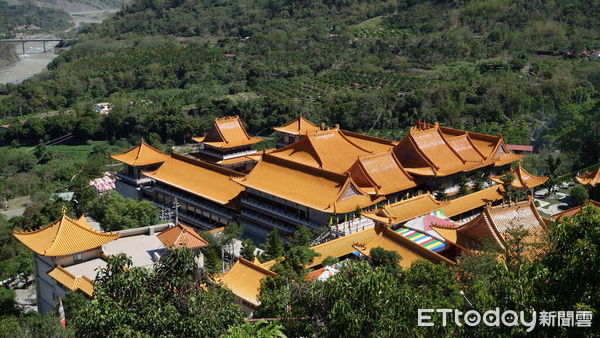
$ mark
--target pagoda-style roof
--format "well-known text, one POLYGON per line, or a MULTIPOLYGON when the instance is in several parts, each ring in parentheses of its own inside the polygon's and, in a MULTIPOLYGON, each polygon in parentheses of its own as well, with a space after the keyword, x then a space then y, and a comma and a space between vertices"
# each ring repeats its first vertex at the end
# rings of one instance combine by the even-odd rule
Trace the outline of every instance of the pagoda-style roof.
POLYGON ((593 187, 599 184, 600 184, 600 166, 595 170, 594 170, 582 173, 583 174, 576 175, 576 179, 580 184, 589 186, 593 187))
POLYGON ((375 188, 376 192, 381 195, 386 195, 415 187, 416 184, 412 177, 402 166, 392 151, 387 151, 382 153, 360 157, 349 170, 350 175, 359 186, 364 188, 369 187, 375 188))
MULTIPOLYGON (((522 166, 520 162, 516 169, 511 169, 509 172, 514 178, 510 185, 516 189, 524 190, 534 188, 544 183, 549 179, 545 176, 535 176, 526 171, 522 166)), ((496 183, 503 184, 503 182, 501 179, 502 176, 493 176, 489 178, 496 183)))
POLYGON ((251 137, 247 132, 238 116, 231 116, 227 117, 214 119, 213 127, 202 137, 195 137, 191 139, 195 141, 212 147, 225 149, 247 146, 263 141, 263 138, 251 137))
POLYGON ((93 294, 93 281, 86 276, 75 276, 61 266, 57 266, 47 274, 54 279, 66 288, 72 291, 78 290, 82 292, 91 297, 93 294))
POLYGON ((304 135, 320 130, 320 127, 314 124, 310 121, 305 118, 301 114, 299 117, 288 123, 282 126, 272 128, 279 132, 292 135, 304 135))
MULTIPOLYGON (((532 199, 521 202, 501 205, 493 207, 488 205, 481 214, 472 220, 465 224, 457 227, 449 227, 438 225, 432 225, 436 232, 449 242, 465 250, 471 250, 478 249, 482 241, 488 239, 497 245, 500 249, 507 250, 507 232, 511 230, 524 230, 528 232, 524 239, 524 243, 535 244, 544 244, 545 222, 539 214, 532 199)), ((525 254, 531 256, 540 252, 540 248, 531 247, 525 254)))
POLYGON ((84 219, 74 220, 63 214, 61 218, 47 226, 37 230, 31 231, 13 231, 13 235, 26 246, 36 253, 45 256, 59 256, 68 255, 97 248, 118 238, 119 233, 103 233, 93 229, 89 225, 84 219))
POLYGON ((495 185, 449 201, 443 206, 440 209, 446 217, 452 217, 467 212, 503 199, 502 192, 504 188, 500 185, 495 185))
POLYGON ((363 215, 368 218, 372 219, 379 223, 391 225, 401 223, 426 214, 439 210, 450 202, 437 201, 429 192, 391 204, 386 205, 379 209, 374 211, 363 212, 363 215))
POLYGON ((157 238, 164 244, 166 248, 177 248, 181 247, 192 248, 197 248, 207 246, 210 244, 204 239, 192 228, 188 226, 179 223, 174 226, 164 231, 157 235, 157 238))
POLYGON ((402 259, 398 262, 401 266, 407 268, 413 263, 418 260, 428 260, 434 263, 443 263, 454 264, 450 260, 408 239, 385 226, 377 225, 376 226, 311 247, 319 256, 315 257, 309 267, 314 267, 320 265, 323 261, 329 257, 339 258, 353 253, 357 251, 367 256, 369 255, 372 248, 380 247, 386 250, 397 252, 402 259))
POLYGON ((277 274, 266 268, 240 257, 230 270, 223 274, 217 279, 221 282, 237 296, 257 308, 260 304, 258 299, 261 282, 264 278, 271 276, 272 277, 276 276, 277 274))
POLYGON ((350 176, 330 172, 276 157, 270 154, 265 154, 262 159, 246 177, 236 178, 235 181, 244 186, 250 188, 296 203, 318 210, 329 213, 345 213, 354 211, 357 207, 364 208, 380 201, 381 197, 371 195, 359 187, 350 176))
POLYGON ((401 140, 394 150, 397 157, 407 171, 413 174, 423 176, 445 176, 461 172, 466 172, 490 165, 504 165, 520 159, 522 155, 513 154, 507 150, 500 136, 494 136, 441 127, 437 123, 432 125, 420 122, 410 128, 407 136, 401 140))
POLYGON ((590 206, 597 209, 600 209, 600 202, 594 201, 595 200, 590 200, 585 203, 581 205, 574 207, 553 215, 551 217, 556 220, 562 219, 562 218, 575 215, 581 211, 584 207, 590 206))
POLYGON ((278 149, 272 152, 271 155, 280 158, 306 165, 338 173, 344 173, 349 169, 360 156, 370 155, 375 153, 369 149, 360 146, 353 142, 348 138, 337 128, 310 133, 298 141, 287 146, 278 149))
POLYGON ((230 205, 239 194, 243 191, 243 187, 231 180, 232 177, 239 177, 245 175, 238 172, 221 167, 217 165, 194 159, 175 153, 173 153, 159 168, 153 171, 142 172, 146 176, 168 185, 223 205, 230 205))
POLYGON ((341 132, 349 141, 358 146, 368 150, 374 153, 378 153, 390 151, 395 146, 399 143, 399 142, 391 140, 348 131, 346 130, 340 130, 341 132))
POLYGON ((111 158, 118 161, 134 167, 151 165, 161 163, 165 161, 169 156, 160 152, 160 151, 153 147, 149 145, 144 141, 142 140, 139 144, 133 147, 121 154, 116 154, 110 155, 111 158))

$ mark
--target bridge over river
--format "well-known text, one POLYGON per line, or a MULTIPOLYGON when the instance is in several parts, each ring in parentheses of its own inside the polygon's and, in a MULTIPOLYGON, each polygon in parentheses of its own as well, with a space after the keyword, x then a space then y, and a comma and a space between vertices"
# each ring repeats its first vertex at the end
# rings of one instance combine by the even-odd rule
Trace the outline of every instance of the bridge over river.
POLYGON ((22 45, 22 54, 26 54, 25 44, 28 43, 40 43, 40 41, 43 45, 43 53, 46 53, 46 44, 48 43, 57 42, 53 45, 55 46, 62 43, 66 41, 70 41, 71 40, 56 38, 30 38, 26 39, 0 39, 0 43, 21 43, 22 45))

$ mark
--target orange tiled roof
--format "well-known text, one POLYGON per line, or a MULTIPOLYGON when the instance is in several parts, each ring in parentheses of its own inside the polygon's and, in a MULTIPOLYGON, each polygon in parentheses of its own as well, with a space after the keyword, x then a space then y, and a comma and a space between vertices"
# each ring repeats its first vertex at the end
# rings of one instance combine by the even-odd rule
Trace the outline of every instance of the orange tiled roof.
POLYGON ((503 199, 502 190, 502 186, 496 185, 455 199, 447 202, 448 203, 440 208, 446 217, 452 217, 488 204, 503 199))
POLYGON ((374 152, 369 149, 361 147, 353 142, 338 129, 337 128, 307 134, 307 136, 294 143, 276 150, 271 153, 271 155, 305 165, 314 167, 338 173, 344 173, 349 169, 360 156, 373 154, 374 152))
POLYGON ((305 118, 301 115, 299 117, 288 123, 282 126, 278 127, 274 127, 273 129, 280 132, 293 135, 305 135, 308 133, 314 132, 320 130, 320 127, 314 124, 310 121, 305 118))
POLYGON ((578 182, 583 185, 588 185, 593 187, 596 185, 600 184, 600 165, 596 170, 583 173, 575 177, 578 182))
POLYGON ((363 212, 364 216, 372 219, 380 223, 387 224, 395 224, 407 221, 440 209, 449 203, 435 200, 433 196, 429 192, 411 198, 387 205, 375 211, 363 212))
POLYGON ((419 122, 415 126, 410 128, 408 135, 400 141, 394 150, 398 158, 409 173, 422 176, 445 176, 460 172, 466 172, 492 164, 498 166, 513 162, 524 156, 513 154, 507 150, 500 136, 493 136, 438 126, 437 122, 433 125, 419 122))
POLYGON ((239 259, 229 271, 219 277, 218 280, 220 281, 238 297, 242 299, 256 307, 260 305, 258 298, 261 280, 269 276, 275 277, 277 274, 259 265, 255 264, 240 257, 239 259))
POLYGON ((316 257, 310 265, 312 267, 320 265, 328 257, 332 257, 339 258, 350 254, 355 251, 359 251, 365 255, 369 255, 371 249, 377 247, 381 247, 386 250, 397 252, 401 256, 400 265, 404 267, 408 267, 417 260, 422 259, 428 260, 437 263, 446 263, 453 264, 450 260, 407 239, 403 236, 385 226, 374 226, 374 227, 342 237, 312 247, 310 248, 320 255, 316 257))
POLYGON ((133 147, 121 154, 110 155, 110 157, 118 161, 126 164, 132 166, 143 166, 160 163, 165 161, 169 156, 162 153, 158 150, 149 145, 142 140, 141 143, 133 147))
POLYGON ((587 206, 592 206, 592 207, 600 209, 600 202, 595 201, 593 200, 589 200, 589 201, 585 203, 582 205, 571 208, 556 214, 552 215, 551 217, 556 220, 562 219, 562 218, 575 215, 581 211, 581 209, 587 206))
POLYGON ((387 151, 382 153, 360 157, 349 170, 351 176, 360 187, 374 187, 378 194, 385 195, 415 187, 416 184, 412 177, 402 166, 392 151, 387 151))
POLYGON ((97 248, 119 237, 119 233, 105 233, 99 232, 91 228, 88 223, 72 219, 64 214, 60 219, 43 228, 37 230, 25 232, 13 231, 13 235, 22 243, 33 251, 41 255, 48 256, 57 256, 68 255, 92 249, 97 248))
POLYGON ((83 292, 91 297, 93 294, 93 281, 85 276, 74 276, 69 272, 62 267, 58 266, 51 271, 47 274, 68 289, 72 291, 78 290, 83 292))
POLYGON ((203 247, 210 244, 205 240, 192 228, 179 223, 174 226, 164 231, 157 235, 157 238, 168 248, 176 248, 181 247, 194 248, 203 247))
MULTIPOLYGON (((507 242, 506 232, 521 227, 530 233, 523 239, 528 243, 543 243, 543 233, 545 230, 545 223, 535 207, 532 199, 526 201, 493 207, 488 205, 481 214, 472 220, 465 224, 454 228, 437 225, 432 225, 438 233, 448 241, 464 249, 468 250, 476 247, 482 239, 491 238, 501 249, 506 250, 507 242)), ((532 251, 528 253, 534 254, 539 250, 531 249, 532 251)))
POLYGON ((389 151, 399 142, 390 140, 367 135, 348 131, 344 130, 341 130, 342 134, 350 141, 358 146, 376 153, 389 151))
POLYGON ((208 131, 204 137, 196 137, 192 138, 194 141, 208 145, 217 148, 232 148, 251 145, 262 141, 262 138, 251 137, 247 132, 238 116, 231 116, 229 117, 219 118, 214 121, 212 129, 208 131))
POLYGON ((144 172, 145 175, 156 180, 223 205, 230 205, 237 196, 243 191, 244 188, 229 178, 243 176, 243 174, 230 170, 205 162, 191 159, 179 154, 173 153, 171 157, 167 159, 163 165, 154 171, 144 172))
MULTIPOLYGON (((451 147, 441 133, 437 124, 433 127, 418 124, 414 127, 411 127, 407 136, 401 140, 395 150, 398 158, 407 170, 412 173, 412 168, 415 162, 418 164, 418 168, 425 167, 431 167, 436 176, 442 176, 463 171, 467 168, 466 163, 459 155, 458 152, 451 147), (405 162, 406 159, 411 160, 405 162)), ((419 169, 416 175, 422 171, 419 169)))
MULTIPOLYGON (((514 178, 511 184, 515 189, 530 189, 538 186, 544 183, 549 179, 545 176, 535 176, 529 173, 522 167, 520 162, 516 169, 511 169, 510 174, 514 176, 514 178)), ((489 178, 496 183, 503 184, 500 176, 493 176, 489 178)))
POLYGON ((307 166, 302 165, 267 154, 246 177, 234 179, 242 185, 257 190, 318 210, 331 213, 344 213, 354 211, 358 207, 363 208, 371 205, 382 199, 375 196, 371 196, 364 192, 349 176, 338 174, 307 166))

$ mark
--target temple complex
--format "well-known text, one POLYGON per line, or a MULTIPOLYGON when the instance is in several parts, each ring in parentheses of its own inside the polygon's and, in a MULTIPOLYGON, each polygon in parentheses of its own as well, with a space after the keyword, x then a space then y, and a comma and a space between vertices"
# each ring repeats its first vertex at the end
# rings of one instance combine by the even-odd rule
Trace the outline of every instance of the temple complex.
MULTIPOLYGON (((138 198, 152 201, 163 210, 163 214, 173 216, 176 212, 179 219, 186 224, 205 229, 212 229, 237 221, 244 227, 247 236, 260 240, 273 229, 278 229, 283 235, 289 235, 302 225, 317 230, 327 225, 350 229, 358 216, 363 227, 375 225, 377 215, 368 211, 394 209, 394 203, 423 192, 443 192, 450 199, 459 198, 459 181, 463 180, 471 187, 477 179, 499 176, 510 170, 510 165, 523 157, 508 150, 501 136, 493 136, 448 128, 435 124, 417 123, 401 141, 394 141, 346 131, 337 127, 318 126, 302 116, 274 130, 284 134, 281 148, 258 152, 251 147, 262 140, 249 135, 238 116, 217 119, 204 137, 193 139, 201 145, 199 151, 190 156, 174 153, 170 156, 162 154, 144 143, 112 158, 125 164, 126 170, 118 178, 125 177, 116 190, 135 179, 138 198), (365 211, 374 217, 360 217, 361 211, 365 211)), ((485 196, 473 196, 464 203, 478 205, 462 213, 482 207, 485 199, 498 200, 498 182, 491 179, 484 183, 485 196)), ((517 178, 527 184, 538 179, 519 167, 517 178)), ((405 209, 400 203, 395 209, 405 209)), ((392 222, 402 222, 395 218, 392 222)))

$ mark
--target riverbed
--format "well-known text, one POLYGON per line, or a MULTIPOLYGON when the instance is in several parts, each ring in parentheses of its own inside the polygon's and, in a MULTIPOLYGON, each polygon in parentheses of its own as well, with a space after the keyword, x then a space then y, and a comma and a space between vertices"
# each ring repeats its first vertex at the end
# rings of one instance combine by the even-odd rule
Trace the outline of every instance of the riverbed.
MULTIPOLYGON (((58 55, 54 52, 54 48, 59 42, 46 42, 46 52, 44 53, 43 43, 39 42, 31 42, 25 44, 25 55, 22 51, 22 46, 19 42, 16 46, 16 50, 19 55, 19 61, 0 69, 0 84, 13 83, 19 83, 31 77, 44 71, 48 64, 58 55)), ((75 25, 73 29, 75 29, 84 23, 97 23, 102 21, 109 16, 117 11, 116 9, 107 9, 103 10, 82 12, 70 13, 71 18, 75 25)), ((38 38, 48 38, 53 37, 48 35, 34 35, 38 38)), ((35 36, 27 36, 24 38, 32 38, 35 36)))
POLYGON ((46 43, 46 53, 43 52, 43 43, 32 43, 25 43, 25 55, 22 54, 21 44, 16 47, 19 54, 19 61, 0 69, 0 83, 19 83, 36 74, 40 73, 46 69, 46 67, 57 55, 54 51, 53 47, 56 46, 57 42, 46 43))

